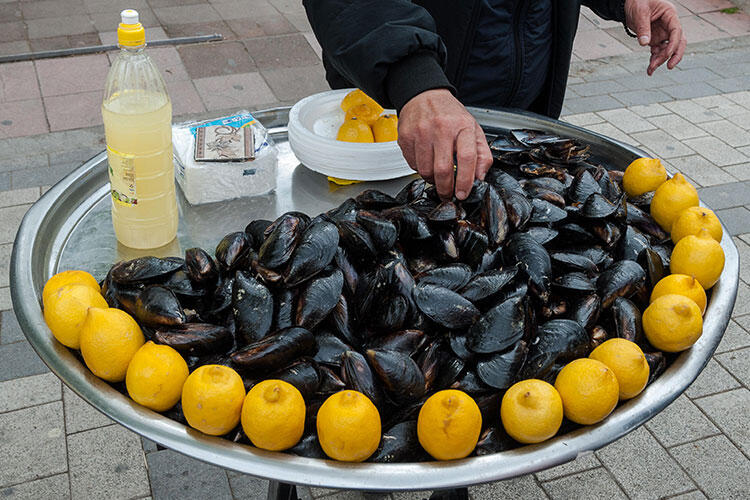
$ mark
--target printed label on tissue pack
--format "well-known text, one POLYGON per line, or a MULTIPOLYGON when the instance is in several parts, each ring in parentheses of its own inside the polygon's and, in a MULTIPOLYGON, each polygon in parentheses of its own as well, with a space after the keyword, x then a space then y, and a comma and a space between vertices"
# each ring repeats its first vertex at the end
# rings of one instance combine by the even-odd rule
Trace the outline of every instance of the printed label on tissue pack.
POLYGON ((251 125, 255 120, 249 112, 201 124, 190 129, 195 138, 194 160, 199 162, 248 161, 255 158, 254 134, 251 125))
POLYGON ((135 155, 124 154, 107 147, 111 193, 113 200, 117 203, 124 206, 136 206, 138 202, 136 190, 135 167, 135 155))

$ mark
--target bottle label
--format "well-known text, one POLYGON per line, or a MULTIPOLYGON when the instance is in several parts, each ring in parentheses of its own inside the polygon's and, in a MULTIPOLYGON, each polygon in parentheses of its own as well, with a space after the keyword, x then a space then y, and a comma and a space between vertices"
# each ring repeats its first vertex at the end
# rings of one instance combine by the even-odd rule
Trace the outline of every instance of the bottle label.
POLYGON ((109 168, 109 173, 112 199, 117 203, 123 206, 136 206, 138 203, 136 188, 135 155, 122 153, 107 147, 109 168))

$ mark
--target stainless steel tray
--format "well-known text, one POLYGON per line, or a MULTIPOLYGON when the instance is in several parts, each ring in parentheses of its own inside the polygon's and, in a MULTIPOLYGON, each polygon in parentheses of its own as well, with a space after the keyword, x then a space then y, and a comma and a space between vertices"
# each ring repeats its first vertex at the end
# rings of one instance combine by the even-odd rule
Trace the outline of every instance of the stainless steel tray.
MULTIPOLYGON (((219 466, 278 481, 322 487, 371 490, 427 490, 475 484, 518 476, 557 465, 599 448, 628 433, 662 410, 687 388, 705 366, 720 341, 734 305, 738 283, 739 255, 725 227, 722 245, 727 259, 720 282, 715 287, 706 313, 703 336, 638 397, 622 405, 602 423, 580 429, 543 443, 497 454, 442 463, 348 464, 269 452, 204 435, 138 405, 91 374, 67 349, 55 341, 45 324, 40 307, 40 292, 47 278, 57 271, 77 268, 89 270, 100 279, 114 262, 144 254, 117 245, 111 225, 105 154, 100 154, 80 167, 48 191, 26 214, 16 237, 11 264, 11 291, 14 308, 21 326, 33 347, 54 373, 75 392, 107 416, 139 434, 176 451, 219 466)), ((322 176, 299 165, 286 140, 287 107, 253 113, 270 130, 281 151, 277 192, 263 197, 192 207, 182 201, 178 241, 151 254, 180 256, 186 247, 199 246, 212 250, 222 236, 231 231, 240 230, 253 218, 273 218, 287 210, 300 210, 314 215, 367 188, 377 188, 393 194, 410 179, 334 187, 322 176)), ((532 115, 472 109, 482 126, 493 128, 538 128, 582 139, 591 145, 594 154, 621 168, 643 153, 632 147, 564 123, 532 115)))

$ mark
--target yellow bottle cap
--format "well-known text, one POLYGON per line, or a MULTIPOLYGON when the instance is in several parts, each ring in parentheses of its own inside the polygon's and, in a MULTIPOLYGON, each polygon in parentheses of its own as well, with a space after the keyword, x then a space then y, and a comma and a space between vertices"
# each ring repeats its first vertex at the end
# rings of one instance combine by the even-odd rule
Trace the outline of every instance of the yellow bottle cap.
POLYGON ((145 44, 145 31, 142 25, 139 21, 139 16, 138 12, 132 9, 126 9, 121 12, 121 22, 118 27, 117 33, 118 39, 118 45, 126 47, 137 47, 145 44))

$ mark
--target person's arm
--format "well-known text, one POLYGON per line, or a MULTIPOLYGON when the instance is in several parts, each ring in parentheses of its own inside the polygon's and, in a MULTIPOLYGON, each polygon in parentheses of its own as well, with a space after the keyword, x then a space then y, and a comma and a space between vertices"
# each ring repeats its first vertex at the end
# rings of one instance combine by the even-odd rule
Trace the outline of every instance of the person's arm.
POLYGON ((583 4, 589 7, 602 18, 620 21, 637 35, 639 45, 651 47, 651 56, 647 71, 650 76, 660 65, 666 62, 668 69, 673 69, 681 60, 685 51, 687 42, 682 30, 677 12, 673 4, 666 0, 584 0, 583 4))

